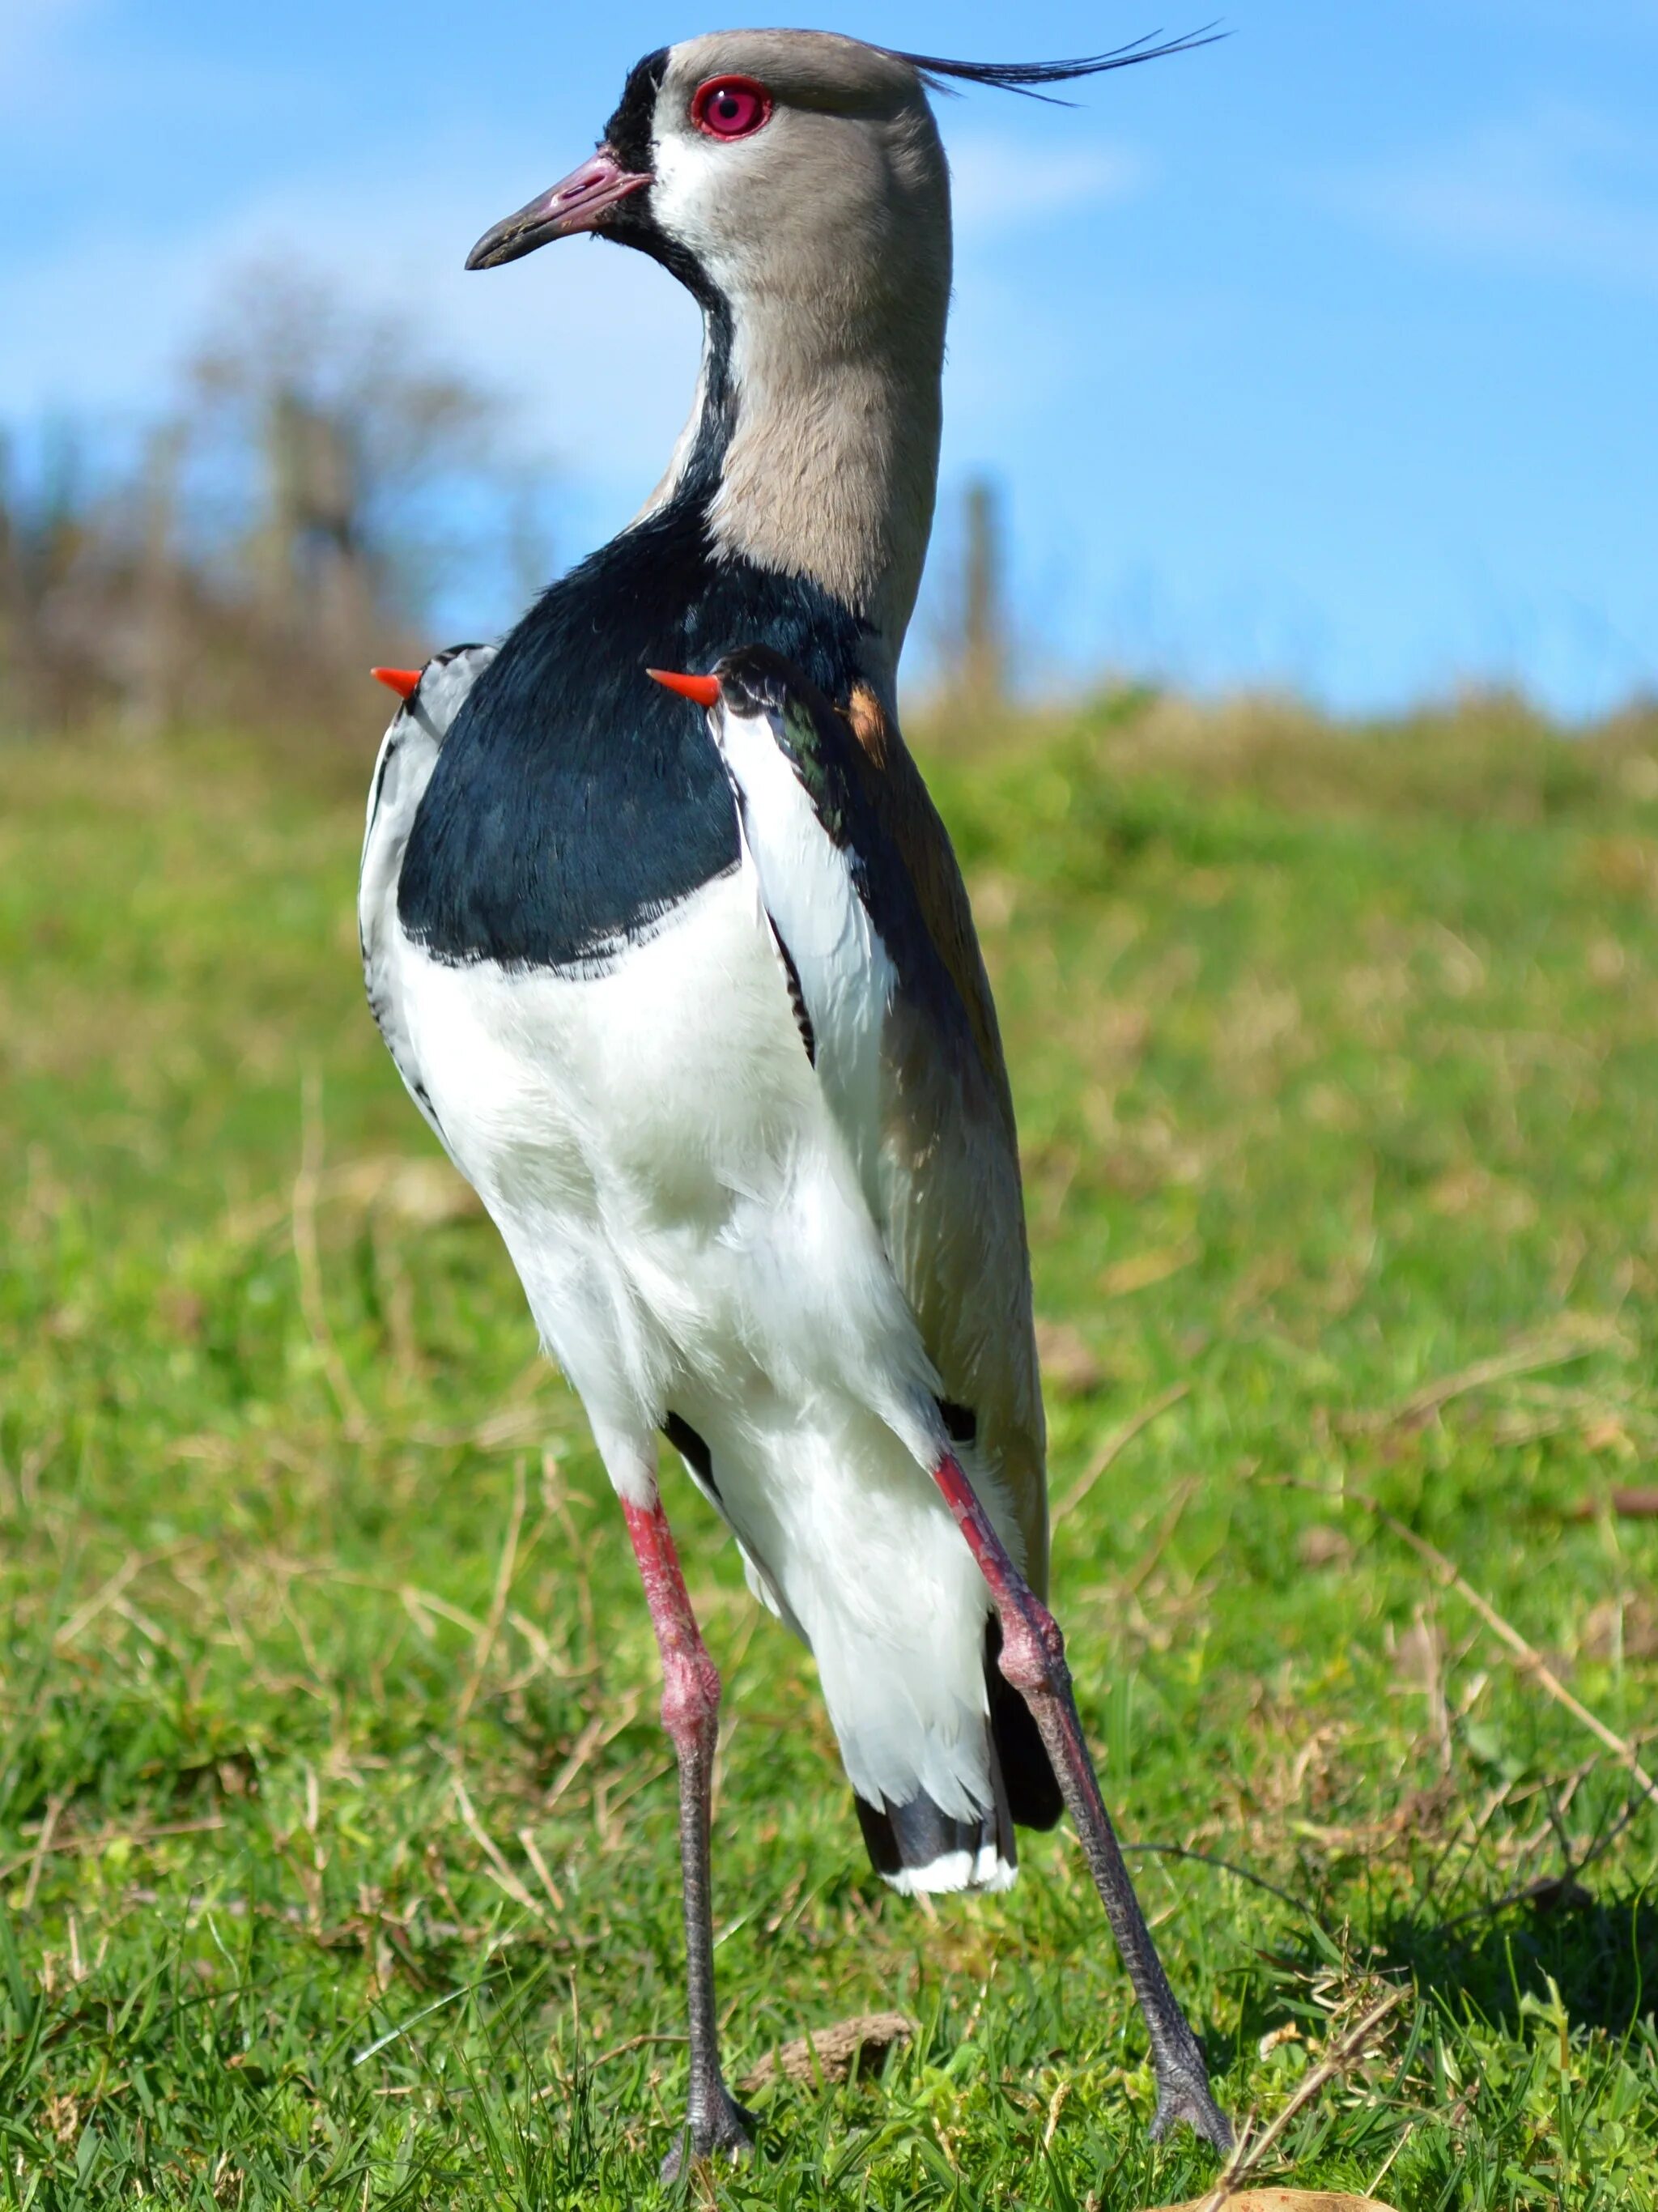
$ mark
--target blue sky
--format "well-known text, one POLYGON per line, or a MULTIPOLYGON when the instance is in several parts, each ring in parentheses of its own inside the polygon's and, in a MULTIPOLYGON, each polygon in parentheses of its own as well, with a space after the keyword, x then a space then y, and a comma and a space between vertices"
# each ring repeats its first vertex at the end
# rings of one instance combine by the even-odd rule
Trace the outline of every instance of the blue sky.
MULTIPOLYGON (((1082 87, 1072 111, 981 92, 941 104, 957 185, 958 273, 947 389, 946 500, 971 470, 992 469, 1005 488, 1020 634, 1035 680, 1114 665, 1202 685, 1293 684, 1340 708, 1384 708, 1472 680, 1517 681, 1566 714, 1597 713, 1658 677, 1658 0, 1234 0, 1224 45, 1082 87)), ((131 424, 155 406, 232 269, 274 251, 306 262, 372 305, 393 301, 420 319, 432 348, 508 396, 525 450, 559 471, 558 548, 568 559, 621 522, 654 479, 685 409, 695 365, 695 315, 669 279, 634 255, 582 241, 471 277, 459 263, 487 224, 554 179, 592 143, 637 54, 716 21, 623 0, 599 9, 507 0, 296 0, 252 9, 215 0, 3 0, 0 27, 0 422, 24 425, 64 411, 131 424)), ((1122 0, 1004 8, 926 0, 745 12, 721 3, 724 21, 811 21, 912 49, 1004 59, 1071 54, 1204 21, 1122 0)), ((444 620, 472 633, 507 617, 497 572, 446 580, 444 620)))

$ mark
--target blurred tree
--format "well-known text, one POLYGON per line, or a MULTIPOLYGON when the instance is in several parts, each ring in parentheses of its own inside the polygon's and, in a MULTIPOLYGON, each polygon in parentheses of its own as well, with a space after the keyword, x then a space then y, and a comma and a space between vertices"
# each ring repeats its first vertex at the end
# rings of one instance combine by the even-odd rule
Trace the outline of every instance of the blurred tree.
POLYGON ((418 334, 402 319, 355 308, 307 273, 269 263, 250 268, 231 285, 191 366, 197 467, 231 509, 258 612, 274 633, 330 661, 360 656, 365 637, 416 623, 463 512, 485 490, 493 508, 511 491, 499 452, 500 408, 489 394, 425 356, 418 334))
POLYGON ((12 718, 25 729, 58 723, 70 710, 76 603, 96 537, 94 495, 82 440, 72 423, 58 417, 46 424, 27 457, 16 440, 0 438, 0 697, 12 718))
POLYGON ((132 636, 125 686, 127 720, 135 734, 151 735, 166 726, 179 712, 185 666, 183 623, 185 593, 179 546, 179 477, 187 440, 181 424, 169 422, 153 429, 147 439, 139 490, 132 636))
POLYGON ((455 572, 514 579, 521 599, 547 575, 544 479, 507 448, 499 401, 428 356, 418 331, 398 318, 362 310, 302 270, 265 262, 222 287, 213 322, 184 370, 181 398, 116 465, 92 466, 88 440, 60 425, 27 441, 0 441, 0 724, 18 730, 60 729, 112 709, 137 734, 179 720, 363 732, 374 720, 362 684, 366 665, 418 653, 434 583, 455 572))
POLYGON ((1001 513, 996 488, 987 477, 970 479, 964 495, 964 544, 960 678, 962 687, 989 709, 1001 706, 1006 696, 1008 646, 1001 513))
POLYGON ((936 582, 929 602, 926 627, 936 677, 936 701, 951 726, 993 721, 1007 702, 1010 690, 1011 629, 1006 592, 1004 524, 1000 495, 993 481, 980 474, 966 480, 958 503, 944 503, 942 520, 943 545, 933 561, 936 582))

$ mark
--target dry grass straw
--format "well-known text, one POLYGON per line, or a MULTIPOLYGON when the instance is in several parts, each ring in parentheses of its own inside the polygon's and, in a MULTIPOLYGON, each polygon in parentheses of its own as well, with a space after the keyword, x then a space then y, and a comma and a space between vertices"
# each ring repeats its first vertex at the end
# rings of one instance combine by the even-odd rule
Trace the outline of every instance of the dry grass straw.
POLYGON ((1282 2109, 1267 2126, 1256 2134, 1248 2124, 1210 2194, 1199 2201, 1199 2212, 1220 2212, 1237 2197, 1242 2184, 1261 2166, 1297 2115, 1315 2100, 1327 2085, 1360 2061, 1370 2047, 1384 2021, 1405 2002, 1406 1991, 1393 1989, 1327 2047, 1322 2057, 1301 2081, 1282 2109))
POLYGON ((1369 1512, 1422 1558, 1442 1588, 1455 1590, 1509 1650, 1521 1670, 1592 1734, 1626 1770, 1648 1802, 1658 1807, 1658 1785, 1643 1765, 1632 1743, 1612 1729, 1570 1692, 1535 1648, 1469 1581, 1442 1551, 1415 1532, 1361 1490, 1348 1489, 1345 1500, 1369 1512))

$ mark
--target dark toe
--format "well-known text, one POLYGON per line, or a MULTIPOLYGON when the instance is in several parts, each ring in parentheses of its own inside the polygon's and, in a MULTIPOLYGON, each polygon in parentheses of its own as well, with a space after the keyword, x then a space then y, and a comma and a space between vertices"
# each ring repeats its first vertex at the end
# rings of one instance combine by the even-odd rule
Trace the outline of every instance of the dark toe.
POLYGON ((1231 2124, 1216 2103, 1203 2077, 1166 2078, 1160 2082, 1157 2108, 1149 2130, 1153 2140, 1161 2140, 1173 2127, 1183 2122, 1220 2152, 1231 2150, 1235 2139, 1231 2124))
POLYGON ((734 2163, 749 2154, 753 2147, 752 2130, 757 2125, 755 2116, 726 2094, 714 2112, 687 2119, 663 2160, 659 2175, 665 2185, 677 2180, 688 2162, 692 2164, 718 2157, 734 2163))

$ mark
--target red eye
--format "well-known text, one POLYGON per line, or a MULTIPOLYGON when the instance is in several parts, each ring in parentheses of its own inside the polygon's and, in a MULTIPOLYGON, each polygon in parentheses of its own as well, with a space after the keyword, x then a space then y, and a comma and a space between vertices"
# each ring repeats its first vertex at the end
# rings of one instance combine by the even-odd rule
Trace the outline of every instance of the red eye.
POLYGON ((691 119, 701 132, 720 139, 735 139, 750 135, 764 125, 772 112, 771 95, 761 83, 749 77, 732 75, 709 79, 697 89, 691 104, 691 119))

